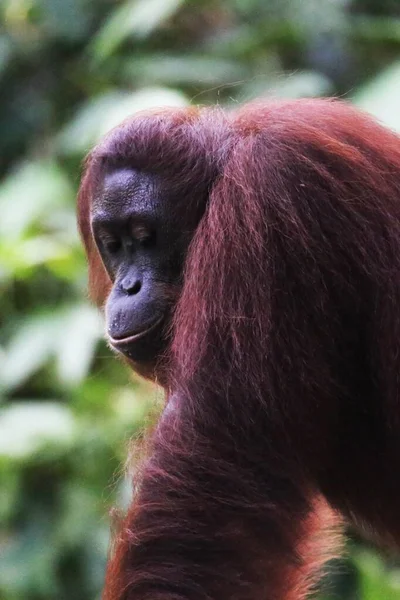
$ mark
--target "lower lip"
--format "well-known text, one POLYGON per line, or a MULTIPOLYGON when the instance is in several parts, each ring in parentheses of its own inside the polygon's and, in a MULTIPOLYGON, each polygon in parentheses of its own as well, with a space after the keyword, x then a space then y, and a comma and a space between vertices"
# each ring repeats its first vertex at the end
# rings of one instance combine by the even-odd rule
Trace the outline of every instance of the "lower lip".
POLYGON ((131 335, 123 338, 116 339, 108 335, 108 339, 111 345, 118 348, 118 347, 131 344, 145 337, 159 326, 163 320, 163 316, 162 316, 146 329, 141 331, 136 334, 131 335))

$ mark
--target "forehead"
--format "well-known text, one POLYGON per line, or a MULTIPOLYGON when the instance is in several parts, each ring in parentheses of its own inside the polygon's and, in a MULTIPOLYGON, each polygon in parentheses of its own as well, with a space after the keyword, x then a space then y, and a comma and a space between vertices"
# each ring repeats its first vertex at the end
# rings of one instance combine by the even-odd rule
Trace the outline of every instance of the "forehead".
POLYGON ((128 168, 121 168, 108 172, 104 177, 93 200, 91 211, 94 217, 116 217, 122 219, 131 215, 133 211, 138 214, 144 213, 161 212, 165 203, 165 199, 161 189, 161 183, 158 176, 128 168))

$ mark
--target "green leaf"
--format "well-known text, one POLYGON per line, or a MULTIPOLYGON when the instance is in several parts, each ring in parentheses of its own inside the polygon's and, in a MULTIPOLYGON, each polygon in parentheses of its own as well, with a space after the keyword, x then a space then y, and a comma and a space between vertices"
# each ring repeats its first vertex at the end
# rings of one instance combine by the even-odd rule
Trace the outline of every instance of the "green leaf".
POLYGON ((71 411, 66 407, 54 402, 20 402, 0 410, 0 456, 6 456, 16 458, 26 457, 37 451, 41 446, 51 443, 69 445, 73 440, 75 429, 75 423, 71 411))
POLYGON ((6 69, 10 61, 12 54, 12 50, 10 40, 4 35, 0 35, 0 78, 6 69))
POLYGON ((400 132, 400 61, 397 61, 366 85, 357 93, 353 97, 354 102, 361 108, 367 111, 379 119, 382 123, 396 131, 400 132))
POLYGON ((328 78, 316 72, 310 71, 303 71, 280 77, 273 74, 265 78, 260 78, 253 80, 248 84, 244 86, 244 92, 247 97, 265 96, 267 94, 275 98, 292 98, 311 97, 329 94, 332 90, 332 85, 328 78))
POLYGON ((65 260, 69 255, 71 249, 60 243, 50 236, 37 236, 26 240, 21 240, 17 243, 11 243, 6 239, 0 243, 0 272, 12 274, 16 277, 23 275, 28 270, 38 265, 51 261, 60 261, 65 260))
POLYGON ((351 34, 357 39, 365 40, 369 42, 382 42, 382 41, 400 43, 400 18, 390 17, 374 17, 363 15, 352 19, 352 27, 351 34))
POLYGON ((112 54, 128 36, 133 36, 139 38, 145 38, 166 21, 180 8, 185 0, 131 0, 126 2, 115 11, 94 39, 90 49, 91 54, 98 60, 102 60, 112 54))
POLYGON ((63 332, 59 339, 58 347, 56 351, 57 357, 57 369, 59 378, 64 384, 71 385, 76 385, 80 383, 88 373, 90 365, 94 355, 97 343, 103 336, 103 320, 98 310, 91 306, 85 304, 81 304, 73 307, 65 316, 63 332))
POLYGON ((0 386, 4 389, 13 389, 19 385, 24 381, 33 373, 43 366, 50 356, 54 345, 54 336, 56 324, 56 320, 54 316, 46 313, 30 318, 22 323, 6 348, 6 354, 0 366, 0 386))
POLYGON ((229 60, 220 59, 214 56, 203 56, 189 55, 191 56, 160 54, 152 54, 148 56, 129 60, 124 70, 125 77, 129 80, 136 80, 140 78, 168 84, 176 84, 189 83, 199 85, 220 85, 234 82, 239 79, 248 79, 248 73, 244 66, 229 60))
POLYGON ((102 319, 97 309, 84 303, 71 307, 64 307, 53 313, 42 313, 27 320, 22 323, 6 348, 5 355, 0 367, 0 382, 2 389, 12 389, 20 385, 29 377, 46 363, 52 355, 56 357, 57 373, 62 382, 69 385, 76 385, 86 376, 98 341, 103 335, 102 319))
POLYGON ((51 525, 46 510, 36 511, 27 525, 14 537, 10 539, 0 540, 0 552, 1 556, 0 567, 0 590, 6 593, 6 600, 19 600, 23 598, 55 598, 60 597, 56 573, 57 567, 58 550, 55 546, 53 540, 49 537, 51 532, 51 525))
POLYGON ((46 30, 49 34, 59 39, 65 39, 71 41, 82 39, 88 35, 88 31, 91 24, 92 13, 91 4, 85 0, 35 0, 41 9, 40 20, 44 22, 46 30))
POLYGON ((0 187, 0 209, 2 216, 0 223, 0 239, 15 239, 19 237, 34 223, 63 204, 72 202, 74 194, 69 181, 62 170, 56 163, 49 161, 37 161, 19 165, 2 183, 0 187))
POLYGON ((104 134, 114 127, 118 125, 126 118, 138 111, 161 106, 185 106, 187 102, 182 93, 162 88, 149 88, 133 94, 115 91, 96 97, 84 106, 62 132, 59 138, 59 145, 62 151, 69 153, 77 153, 81 154, 87 152, 93 145, 99 141, 104 134))
POLYGON ((373 552, 366 550, 361 550, 355 554, 354 560, 359 570, 360 576, 360 586, 362 594, 362 600, 398 600, 400 590, 399 571, 395 569, 390 570, 381 558, 373 552))

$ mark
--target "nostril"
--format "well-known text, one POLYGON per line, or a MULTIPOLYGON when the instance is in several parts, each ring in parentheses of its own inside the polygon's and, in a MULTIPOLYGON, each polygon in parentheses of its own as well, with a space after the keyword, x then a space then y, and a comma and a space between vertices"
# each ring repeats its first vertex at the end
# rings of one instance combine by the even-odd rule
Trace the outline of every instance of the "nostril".
POLYGON ((134 295, 138 294, 141 289, 142 285, 141 281, 137 279, 132 280, 128 279, 126 280, 125 280, 121 283, 121 287, 124 292, 129 295, 134 295))
POLYGON ((136 280, 133 285, 129 290, 127 290, 129 294, 133 295, 138 294, 141 288, 141 282, 138 280, 136 280))

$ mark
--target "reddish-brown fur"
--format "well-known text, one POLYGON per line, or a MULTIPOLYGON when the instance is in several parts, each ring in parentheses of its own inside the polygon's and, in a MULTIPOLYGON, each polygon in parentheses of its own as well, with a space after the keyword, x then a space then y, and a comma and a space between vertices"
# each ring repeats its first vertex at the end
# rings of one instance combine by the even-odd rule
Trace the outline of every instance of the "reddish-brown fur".
POLYGON ((80 224, 89 258, 91 289, 99 304, 105 300, 110 284, 91 237, 89 213, 92 195, 105 169, 120 163, 162 175, 176 191, 177 212, 208 203, 195 233, 186 262, 184 283, 175 312, 167 382, 168 406, 151 438, 149 451, 138 475, 133 503, 115 541, 115 550, 110 560, 104 598, 108 600, 296 600, 304 599, 332 545, 328 533, 340 512, 387 544, 400 544, 400 379, 400 138, 343 102, 324 100, 254 103, 229 114, 217 109, 170 110, 136 116, 113 131, 90 155, 79 198, 80 224))

